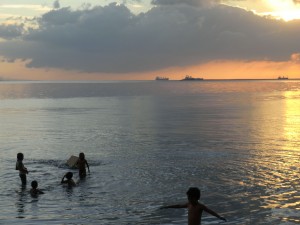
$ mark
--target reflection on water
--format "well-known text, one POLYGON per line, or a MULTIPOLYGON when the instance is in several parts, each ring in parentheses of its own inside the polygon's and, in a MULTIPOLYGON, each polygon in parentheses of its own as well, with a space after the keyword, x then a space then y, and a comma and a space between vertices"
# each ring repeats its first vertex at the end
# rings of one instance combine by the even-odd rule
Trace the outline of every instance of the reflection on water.
POLYGON ((277 136, 277 146, 280 148, 275 152, 271 152, 269 156, 272 159, 271 163, 269 159, 267 163, 271 164, 269 173, 265 173, 265 179, 267 179, 267 184, 272 185, 271 189, 266 196, 262 196, 266 203, 265 207, 273 209, 289 209, 287 214, 283 213, 287 210, 274 210, 273 214, 279 216, 284 221, 295 222, 299 221, 299 217, 295 218, 300 205, 299 190, 300 185, 299 172, 299 160, 300 154, 299 141, 300 135, 299 131, 300 117, 299 113, 300 105, 298 92, 286 91, 283 94, 285 100, 282 103, 274 112, 279 111, 280 113, 277 118, 279 123, 282 127, 278 130, 272 134, 277 136), (282 120, 278 119, 278 118, 282 117, 282 120))
POLYGON ((284 136, 287 141, 284 143, 286 144, 285 148, 288 149, 293 150, 295 146, 296 146, 300 139, 300 135, 299 130, 297 126, 300 122, 300 106, 299 97, 297 92, 286 91, 284 94, 286 100, 285 101, 285 105, 284 110, 285 108, 285 114, 284 112, 283 116, 285 119, 284 136))
POLYGON ((25 218, 24 214, 25 212, 26 201, 27 199, 26 186, 22 186, 20 190, 21 191, 17 191, 17 200, 15 206, 16 204, 17 212, 17 218, 25 218))
MULTIPOLYGON (((299 224, 300 195, 299 191, 300 123, 299 111, 300 107, 300 82, 260 82, 210 81, 196 83, 168 82, 111 83, 58 84, 52 83, 18 84, 0 85, 0 114, 1 118, 0 137, 0 195, 2 202, 0 209, 1 214, 0 223, 7 224, 102 224, 109 225, 122 224, 149 225, 166 224, 179 225, 186 224, 188 213, 184 210, 158 210, 161 205, 186 202, 185 192, 189 186, 198 186, 202 192, 201 201, 228 219, 227 224, 299 224), (20 182, 17 171, 13 169, 17 152, 23 152, 25 156, 24 163, 29 170, 28 181, 37 180, 45 194, 34 199, 28 193, 29 185, 26 190, 20 189, 20 182), (79 179, 77 170, 71 170, 64 165, 65 159, 84 151, 92 172, 84 179, 79 179), (73 172, 76 180, 80 180, 78 186, 70 189, 62 187, 60 183, 62 176, 69 170, 73 172)), ((203 224, 218 224, 219 220, 204 213, 203 224)))

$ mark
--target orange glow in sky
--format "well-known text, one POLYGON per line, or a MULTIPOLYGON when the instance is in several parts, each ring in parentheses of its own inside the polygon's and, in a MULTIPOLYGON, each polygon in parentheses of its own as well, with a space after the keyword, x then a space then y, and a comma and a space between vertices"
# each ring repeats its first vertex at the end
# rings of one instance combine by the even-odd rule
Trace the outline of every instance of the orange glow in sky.
MULTIPOLYGON (((53 1, 47 0, 45 4, 41 5, 32 0, 20 0, 18 5, 6 0, 0 4, 0 80, 152 80, 157 76, 165 76, 172 80, 182 79, 187 75, 209 79, 275 79, 279 76, 285 76, 291 79, 300 77, 300 50, 298 45, 300 22, 300 3, 294 0, 258 0, 252 1, 222 0, 208 6, 196 6, 194 0, 182 3, 160 0, 154 1, 162 4, 151 5, 149 0, 134 1, 124 5, 117 3, 93 8, 89 6, 69 9, 67 3, 74 7, 72 1, 55 1, 59 5, 54 8, 53 1), (145 16, 129 12, 134 8, 143 11, 145 16), (29 18, 39 18, 30 24, 29 18), (125 73, 123 71, 140 71, 125 73), (279 59, 287 61, 275 61, 279 59), (28 62, 31 67, 27 67, 28 62)), ((94 0, 90 0, 95 5, 105 3, 94 0)), ((107 0, 106 4, 111 3, 111 0, 107 0)))
POLYGON ((31 80, 152 80, 157 76, 165 76, 170 78, 170 80, 178 80, 183 79, 186 75, 190 75, 194 77, 202 77, 205 79, 277 79, 278 76, 286 76, 292 79, 300 78, 300 63, 296 60, 300 60, 298 55, 293 55, 290 61, 286 62, 258 61, 253 62, 235 61, 216 61, 189 67, 174 67, 158 71, 144 72, 142 77, 140 73, 115 74, 93 73, 81 73, 74 71, 68 71, 51 69, 51 70, 31 68, 26 68, 24 62, 19 61, 11 63, 0 62, 2 79, 31 80))

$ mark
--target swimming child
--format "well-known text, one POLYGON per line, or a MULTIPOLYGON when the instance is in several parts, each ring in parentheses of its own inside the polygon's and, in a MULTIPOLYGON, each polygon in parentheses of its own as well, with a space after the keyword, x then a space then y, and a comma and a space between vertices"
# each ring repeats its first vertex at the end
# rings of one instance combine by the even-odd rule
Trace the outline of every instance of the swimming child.
POLYGON ((31 182, 32 189, 30 190, 30 194, 34 197, 35 197, 40 194, 44 194, 45 193, 37 188, 38 186, 38 182, 35 180, 31 182))
POLYGON ((70 187, 76 186, 76 184, 72 178, 73 177, 73 173, 71 172, 67 172, 63 177, 61 181, 61 184, 66 184, 70 187), (66 179, 66 180, 64 179, 65 177, 66 179))
POLYGON ((188 225, 200 225, 201 223, 201 219, 203 211, 204 211, 222 220, 226 221, 227 220, 223 217, 222 217, 212 210, 208 208, 204 205, 200 203, 199 202, 200 197, 201 195, 200 190, 196 187, 191 187, 187 192, 188 202, 184 204, 171 205, 163 207, 161 207, 162 209, 167 208, 188 208, 188 225))
POLYGON ((24 165, 22 161, 23 161, 24 157, 23 153, 18 153, 17 155, 16 170, 19 170, 19 175, 21 179, 22 183, 22 185, 26 185, 27 181, 26 176, 27 173, 28 175, 28 171, 27 169, 24 165))
POLYGON ((82 178, 86 176, 86 165, 88 169, 88 172, 90 172, 89 167, 89 165, 85 158, 84 152, 83 154, 82 151, 79 155, 79 158, 77 162, 77 166, 79 170, 79 177, 81 177, 82 178))

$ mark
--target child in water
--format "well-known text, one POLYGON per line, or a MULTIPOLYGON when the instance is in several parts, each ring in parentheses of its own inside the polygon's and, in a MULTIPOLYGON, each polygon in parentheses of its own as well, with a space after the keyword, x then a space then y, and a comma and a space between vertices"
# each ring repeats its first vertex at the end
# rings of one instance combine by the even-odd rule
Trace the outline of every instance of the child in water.
POLYGON ((24 166, 23 161, 24 157, 23 153, 18 153, 17 155, 16 170, 19 170, 19 174, 22 184, 22 185, 26 185, 27 181, 26 174, 28 174, 28 171, 26 167, 24 166))
POLYGON ((199 202, 200 197, 201 195, 200 190, 196 187, 191 187, 187 192, 188 202, 184 204, 173 205, 162 207, 161 206, 162 209, 167 208, 188 208, 188 225, 200 225, 201 223, 201 219, 203 211, 204 211, 222 220, 226 221, 227 220, 223 217, 222 217, 212 210, 208 208, 204 205, 200 203, 199 202))
POLYGON ((84 153, 80 153, 79 156, 79 158, 77 162, 77 166, 79 170, 79 177, 82 178, 86 176, 86 165, 88 169, 88 172, 90 172, 89 167, 89 165, 85 158, 85 157, 84 153))
POLYGON ((45 193, 37 188, 38 186, 38 182, 35 180, 31 182, 32 189, 30 190, 30 194, 34 197, 35 197, 40 194, 44 194, 45 193))
POLYGON ((70 187, 76 186, 76 184, 72 178, 73 177, 73 173, 71 172, 67 172, 63 177, 61 181, 61 184, 66 184, 70 187), (65 179, 66 177, 66 181, 65 179))

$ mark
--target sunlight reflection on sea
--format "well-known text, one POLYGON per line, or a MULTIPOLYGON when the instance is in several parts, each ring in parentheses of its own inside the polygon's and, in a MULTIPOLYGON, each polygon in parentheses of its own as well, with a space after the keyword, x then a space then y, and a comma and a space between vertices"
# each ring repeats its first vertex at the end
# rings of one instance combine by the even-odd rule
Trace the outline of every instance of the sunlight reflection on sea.
MULTIPOLYGON (((160 210, 159 206, 187 201, 185 193, 189 186, 198 186, 202 191, 201 201, 228 219, 227 224, 298 224, 300 219, 298 214, 300 206, 299 168, 300 146, 300 81, 209 81, 184 83, 177 81, 160 82, 150 81, 133 82, 61 82, 0 82, 0 114, 1 118, 0 137, 0 195, 2 203, 0 207, 0 224, 142 224, 146 225, 151 224, 186 224, 188 213, 184 210, 160 210), (64 188, 59 183, 64 173, 69 171, 64 162, 72 155, 77 155, 81 151, 85 152, 91 171, 87 178, 80 181, 78 187, 71 189, 64 188), (14 169, 17 152, 23 152, 25 156, 24 163, 29 169, 28 181, 36 179, 45 193, 34 200, 28 193, 29 185, 22 191, 17 171, 14 169)), ((219 220, 204 213, 203 224, 218 224, 219 220)), ((78 180, 77 170, 72 170, 76 180, 78 180)))

